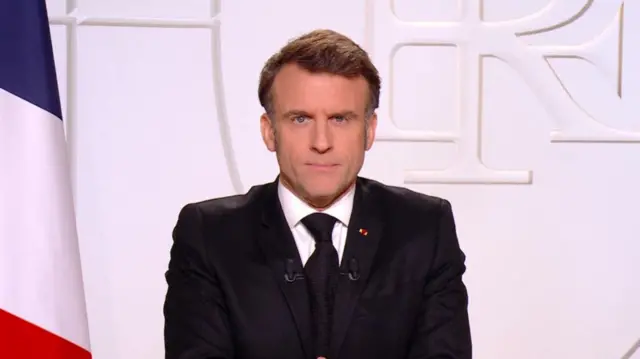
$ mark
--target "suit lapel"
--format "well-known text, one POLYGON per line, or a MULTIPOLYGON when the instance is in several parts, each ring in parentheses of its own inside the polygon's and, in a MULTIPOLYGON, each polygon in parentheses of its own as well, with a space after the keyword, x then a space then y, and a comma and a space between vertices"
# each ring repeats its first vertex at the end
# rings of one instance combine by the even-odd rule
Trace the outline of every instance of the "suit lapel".
POLYGON ((297 328, 300 339, 307 357, 311 357, 313 353, 313 339, 311 335, 309 298, 306 283, 302 278, 292 282, 285 281, 286 261, 293 261, 293 268, 295 273, 302 273, 302 263, 291 232, 286 222, 277 194, 277 179, 276 181, 267 185, 264 201, 264 207, 262 215, 262 231, 258 237, 259 242, 274 277, 287 301, 297 328))
POLYGON ((358 178, 352 214, 348 228, 346 245, 341 263, 341 272, 347 273, 349 269, 349 263, 353 258, 357 261, 360 278, 352 282, 347 275, 341 275, 339 282, 335 300, 331 342, 330 357, 337 358, 351 320, 355 306, 369 276, 377 248, 382 235, 383 225, 383 217, 380 211, 380 203, 375 197, 365 180, 358 178))

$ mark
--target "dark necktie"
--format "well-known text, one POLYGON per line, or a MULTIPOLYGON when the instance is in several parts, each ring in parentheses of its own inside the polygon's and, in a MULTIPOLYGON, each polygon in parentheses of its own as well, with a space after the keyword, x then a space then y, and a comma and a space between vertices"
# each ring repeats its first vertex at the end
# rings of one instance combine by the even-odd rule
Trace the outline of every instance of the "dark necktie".
POLYGON ((316 243, 314 251, 305 265, 304 270, 310 292, 310 300, 316 343, 316 357, 328 356, 330 332, 332 321, 331 314, 333 307, 333 300, 335 285, 337 281, 339 261, 337 252, 332 242, 332 231, 337 218, 321 213, 315 213, 303 218, 302 222, 312 235, 316 243))

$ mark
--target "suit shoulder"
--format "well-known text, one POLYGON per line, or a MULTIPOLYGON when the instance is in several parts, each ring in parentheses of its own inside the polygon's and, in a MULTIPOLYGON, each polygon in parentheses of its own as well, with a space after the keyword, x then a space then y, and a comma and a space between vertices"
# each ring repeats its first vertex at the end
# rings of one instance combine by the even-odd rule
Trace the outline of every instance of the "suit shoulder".
POLYGON ((253 211, 259 203, 267 184, 262 184, 251 187, 246 193, 206 199, 188 203, 182 207, 180 213, 196 211, 205 217, 225 217, 239 215, 243 215, 253 211))
POLYGON ((405 187, 389 185, 373 180, 367 179, 367 185, 380 194, 382 199, 386 205, 395 208, 399 207, 409 209, 433 211, 438 211, 447 210, 451 207, 451 203, 445 198, 418 192, 405 187))

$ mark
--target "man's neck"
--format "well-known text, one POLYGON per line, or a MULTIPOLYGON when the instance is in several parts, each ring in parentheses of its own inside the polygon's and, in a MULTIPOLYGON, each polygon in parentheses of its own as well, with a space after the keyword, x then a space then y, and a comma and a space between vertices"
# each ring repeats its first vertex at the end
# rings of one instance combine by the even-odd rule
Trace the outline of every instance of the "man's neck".
POLYGON ((285 180, 280 176, 279 182, 295 196, 308 205, 318 211, 322 211, 330 207, 341 199, 354 188, 356 182, 355 180, 348 186, 339 192, 334 195, 325 197, 314 198, 310 198, 299 193, 285 180))
POLYGON ((291 228, 297 225, 300 220, 310 214, 320 211, 328 214, 336 218, 347 227, 349 223, 354 204, 355 186, 351 186, 349 190, 334 200, 330 205, 319 208, 311 205, 284 185, 284 182, 278 182, 278 196, 287 222, 291 228))

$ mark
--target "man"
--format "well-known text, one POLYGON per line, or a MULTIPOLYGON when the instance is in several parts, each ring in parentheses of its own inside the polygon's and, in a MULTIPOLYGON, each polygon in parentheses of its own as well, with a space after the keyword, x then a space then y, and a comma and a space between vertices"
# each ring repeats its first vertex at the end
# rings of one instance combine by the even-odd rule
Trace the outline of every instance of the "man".
POLYGON ((166 359, 260 358, 397 359, 406 358, 471 359, 471 343, 467 309, 468 296, 462 280, 466 260, 459 246, 451 207, 448 201, 358 177, 367 150, 371 149, 375 136, 380 79, 366 52, 348 38, 331 30, 315 30, 292 41, 267 61, 260 77, 259 98, 265 111, 260 120, 262 136, 268 150, 275 152, 281 172, 274 182, 255 186, 245 194, 188 204, 179 215, 173 235, 174 239, 167 276, 168 288, 164 310, 166 359))

